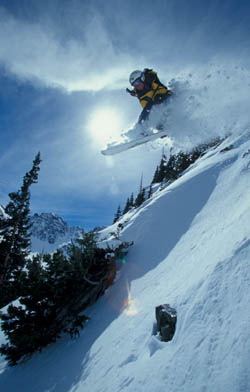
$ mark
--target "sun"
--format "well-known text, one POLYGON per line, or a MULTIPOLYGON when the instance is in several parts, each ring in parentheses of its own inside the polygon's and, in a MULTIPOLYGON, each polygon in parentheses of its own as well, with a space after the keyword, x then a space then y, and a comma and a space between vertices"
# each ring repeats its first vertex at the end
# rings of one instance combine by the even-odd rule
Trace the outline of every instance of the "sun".
POLYGON ((91 113, 88 126, 88 129, 95 143, 99 145, 104 145, 112 141, 118 140, 122 131, 122 119, 121 114, 118 110, 108 107, 104 107, 106 108, 101 108, 97 109, 91 113))

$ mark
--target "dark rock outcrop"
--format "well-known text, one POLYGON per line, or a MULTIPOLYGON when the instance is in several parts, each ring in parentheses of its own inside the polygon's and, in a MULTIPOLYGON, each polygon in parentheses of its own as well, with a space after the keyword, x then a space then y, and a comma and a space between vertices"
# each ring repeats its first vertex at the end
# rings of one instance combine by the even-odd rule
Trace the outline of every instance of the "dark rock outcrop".
POLYGON ((157 330, 161 337, 161 340, 166 342, 172 340, 173 337, 175 332, 177 319, 177 313, 175 309, 171 307, 167 304, 163 304, 156 307, 155 310, 157 325, 157 330))

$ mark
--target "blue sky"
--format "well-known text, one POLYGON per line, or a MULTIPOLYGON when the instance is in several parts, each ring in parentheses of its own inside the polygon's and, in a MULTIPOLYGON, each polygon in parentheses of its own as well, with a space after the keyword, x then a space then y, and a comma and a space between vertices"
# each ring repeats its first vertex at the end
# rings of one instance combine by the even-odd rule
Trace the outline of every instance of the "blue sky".
POLYGON ((110 129, 115 126, 118 134, 135 122, 140 112, 140 105, 125 92, 131 70, 153 67, 165 84, 172 79, 185 79, 185 75, 192 73, 198 77, 201 69, 209 68, 213 64, 237 63, 249 69, 249 28, 250 6, 248 1, 211 0, 206 2, 195 0, 158 0, 152 1, 124 0, 91 1, 75 0, 49 0, 45 1, 23 0, 0 0, 0 83, 0 205, 8 202, 8 193, 17 190, 20 186, 25 172, 30 169, 36 153, 40 151, 43 160, 38 184, 32 187, 31 212, 56 212, 71 224, 78 224, 88 229, 111 223, 118 204, 124 205, 128 196, 138 190, 141 175, 143 171, 145 186, 151 181, 155 168, 161 158, 161 148, 142 147, 119 155, 113 158, 105 158, 100 153, 101 146, 110 129), (102 129, 93 129, 93 120, 99 111, 110 110, 118 117, 110 117, 111 125, 107 119, 102 129))

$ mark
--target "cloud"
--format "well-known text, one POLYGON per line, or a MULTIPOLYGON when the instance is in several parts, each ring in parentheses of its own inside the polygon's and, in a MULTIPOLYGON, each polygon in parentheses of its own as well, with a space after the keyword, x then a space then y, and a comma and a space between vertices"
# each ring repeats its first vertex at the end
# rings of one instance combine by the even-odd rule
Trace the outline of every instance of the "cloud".
POLYGON ((193 0, 188 5, 183 0, 178 7, 175 1, 164 1, 156 0, 154 5, 146 1, 147 6, 143 8, 134 2, 111 1, 107 3, 94 0, 89 6, 79 1, 71 1, 70 4, 63 2, 55 2, 57 8, 53 8, 49 2, 35 14, 36 18, 20 18, 3 8, 0 9, 0 63, 5 65, 6 69, 20 79, 41 83, 48 86, 57 86, 70 91, 98 91, 104 88, 119 88, 124 85, 131 70, 146 67, 160 67, 166 64, 170 70, 180 69, 187 64, 203 63, 220 54, 249 57, 248 48, 249 26, 246 15, 250 13, 241 5, 234 6, 234 1, 221 2, 215 1, 206 4, 193 0))
POLYGON ((37 81, 49 86, 59 86, 69 91, 98 90, 107 87, 112 84, 112 87, 119 85, 123 76, 127 77, 128 69, 131 69, 132 59, 128 53, 124 53, 115 48, 110 39, 99 14, 97 13, 87 20, 83 36, 79 39, 70 38, 62 41, 55 31, 51 29, 50 25, 43 22, 38 23, 33 23, 16 18, 3 9, 0 9, 0 62, 5 65, 7 70, 21 79, 37 81))

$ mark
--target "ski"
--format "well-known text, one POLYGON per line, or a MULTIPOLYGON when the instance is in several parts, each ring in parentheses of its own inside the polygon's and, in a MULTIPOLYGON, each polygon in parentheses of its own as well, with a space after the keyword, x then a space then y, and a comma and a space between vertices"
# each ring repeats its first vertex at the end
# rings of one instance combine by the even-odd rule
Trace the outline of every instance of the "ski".
POLYGON ((104 155, 109 156, 115 155, 122 152, 138 146, 153 140, 160 138, 167 137, 167 132, 164 130, 148 135, 139 137, 139 138, 129 141, 117 144, 113 144, 106 146, 108 147, 100 152, 104 155))

